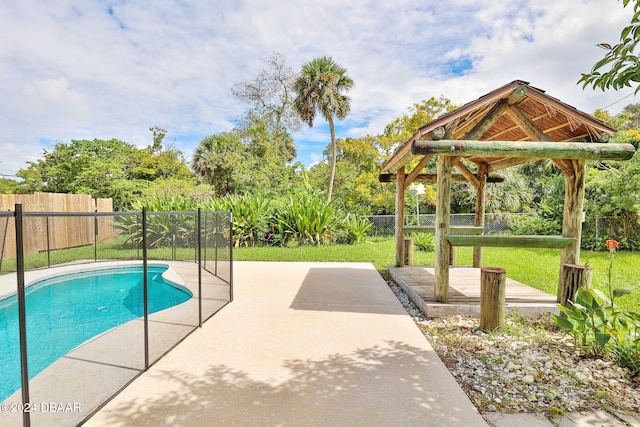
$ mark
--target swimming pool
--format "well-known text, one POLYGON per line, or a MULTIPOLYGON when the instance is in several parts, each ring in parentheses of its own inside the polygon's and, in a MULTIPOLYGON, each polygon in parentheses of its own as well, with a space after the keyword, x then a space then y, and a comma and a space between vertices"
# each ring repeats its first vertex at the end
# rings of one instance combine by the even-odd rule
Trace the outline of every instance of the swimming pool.
MULTIPOLYGON (((91 338, 114 327, 143 316, 143 294, 142 265, 116 268, 98 269, 62 275, 38 281, 26 289, 26 306, 29 373, 30 379, 74 348, 91 338)), ((0 403, 20 387, 20 366, 17 297, 14 295, 0 301, 0 403)), ((168 265, 148 265, 149 314, 183 303, 191 298, 192 294, 187 290, 164 280, 161 274, 168 269, 168 265)))

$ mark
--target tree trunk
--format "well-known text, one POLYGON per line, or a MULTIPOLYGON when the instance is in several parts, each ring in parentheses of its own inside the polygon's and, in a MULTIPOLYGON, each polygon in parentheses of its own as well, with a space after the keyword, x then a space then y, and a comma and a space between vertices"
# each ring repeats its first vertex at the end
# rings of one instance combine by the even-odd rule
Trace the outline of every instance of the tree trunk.
POLYGON ((337 157, 337 150, 334 125, 332 118, 329 116, 327 120, 329 124, 331 138, 332 154, 332 159, 328 189, 328 202, 331 202, 335 176, 337 157))

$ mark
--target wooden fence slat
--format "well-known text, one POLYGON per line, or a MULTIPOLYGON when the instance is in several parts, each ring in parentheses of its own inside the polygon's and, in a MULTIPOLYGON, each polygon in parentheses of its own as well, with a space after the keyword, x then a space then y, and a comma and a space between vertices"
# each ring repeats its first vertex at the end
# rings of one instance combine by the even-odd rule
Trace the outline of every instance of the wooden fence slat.
MULTIPOLYGON (((101 199, 95 200, 89 195, 81 195, 37 192, 29 195, 0 194, 0 210, 7 211, 13 211, 16 203, 22 203, 24 212, 88 212, 93 213, 97 207, 100 212, 113 212, 112 199, 101 199)), ((93 217, 52 217, 48 218, 49 240, 49 249, 54 250, 94 244, 94 232, 93 217)), ((25 255, 32 254, 47 250, 47 219, 43 216, 25 217, 25 255)), ((6 237, 4 254, 0 254, 6 258, 14 258, 16 253, 15 242, 15 224, 11 221, 6 237)), ((112 242, 114 237, 112 217, 100 217, 98 226, 104 229, 100 243, 112 242)))

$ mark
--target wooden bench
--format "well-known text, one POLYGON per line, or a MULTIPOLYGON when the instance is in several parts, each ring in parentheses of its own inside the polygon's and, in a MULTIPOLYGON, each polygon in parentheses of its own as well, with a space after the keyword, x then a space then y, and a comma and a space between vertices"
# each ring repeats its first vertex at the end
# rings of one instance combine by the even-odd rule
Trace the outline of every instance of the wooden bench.
MULTIPOLYGON (((450 226, 450 233, 454 234, 471 235, 479 235, 484 232, 484 228, 481 226, 450 226)), ((405 233, 426 233, 435 234, 435 226, 403 226, 402 230, 404 234, 405 233)))
POLYGON ((548 248, 561 249, 566 247, 577 240, 576 238, 557 236, 548 236, 526 235, 522 236, 502 235, 449 235, 448 240, 452 246, 466 246, 489 247, 513 247, 536 248, 548 248))

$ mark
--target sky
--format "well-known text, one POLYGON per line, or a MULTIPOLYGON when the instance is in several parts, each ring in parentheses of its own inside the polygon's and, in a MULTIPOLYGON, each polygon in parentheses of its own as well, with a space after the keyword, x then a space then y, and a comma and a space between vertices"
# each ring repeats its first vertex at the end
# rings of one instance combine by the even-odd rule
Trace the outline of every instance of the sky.
MULTIPOLYGON (((336 133, 341 138, 380 134, 389 122, 405 113, 413 103, 442 95, 461 105, 514 80, 523 80, 587 114, 604 107, 613 114, 638 101, 631 90, 603 92, 576 84, 606 52, 595 45, 618 42, 621 29, 631 21, 632 9, 615 0, 425 0, 421 1, 317 0, 312 1, 258 0, 211 1, 54 0, 1 0, 0 5, 0 95, 0 175, 12 176, 59 142, 69 143, 73 139, 119 139, 143 148, 152 142, 151 125, 167 129, 165 142, 182 151, 188 161, 202 138, 231 129, 249 107, 233 97, 230 89, 238 82, 251 80, 264 66, 265 58, 280 52, 295 71, 314 57, 329 56, 347 69, 356 86, 350 91, 351 110, 346 119, 337 122, 336 133)), ((308 166, 320 160, 329 140, 328 126, 320 118, 311 129, 305 125, 294 136, 299 160, 308 166)))

